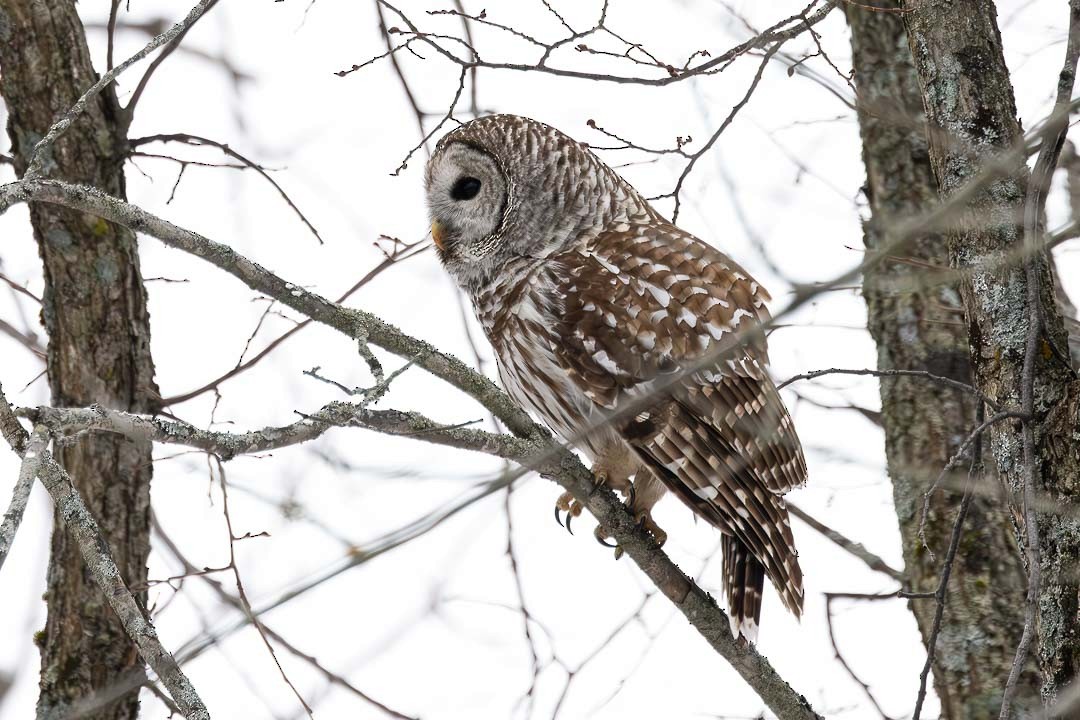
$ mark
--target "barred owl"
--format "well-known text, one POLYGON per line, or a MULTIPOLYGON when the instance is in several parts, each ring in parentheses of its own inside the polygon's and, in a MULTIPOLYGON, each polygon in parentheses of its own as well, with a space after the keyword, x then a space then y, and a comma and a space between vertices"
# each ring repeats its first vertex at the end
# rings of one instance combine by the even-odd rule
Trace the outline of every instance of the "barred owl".
MULTIPOLYGON (((787 608, 798 617, 804 604, 802 578, 783 495, 806 480, 806 464, 791 418, 767 372, 767 348, 763 333, 753 331, 768 319, 768 293, 730 258, 667 221, 632 187, 582 145, 549 126, 518 116, 494 115, 469 122, 442 137, 426 168, 425 180, 433 238, 443 265, 467 294, 497 356, 502 383, 513 399, 590 457, 595 478, 623 494, 637 520, 662 543, 667 537, 650 516, 654 504, 668 490, 722 533, 723 579, 734 634, 756 639, 764 577, 769 577, 787 608)), ((555 513, 567 511, 567 523, 582 510, 568 493, 558 499, 555 513)), ((597 527, 597 538, 603 542, 608 532, 597 527)))

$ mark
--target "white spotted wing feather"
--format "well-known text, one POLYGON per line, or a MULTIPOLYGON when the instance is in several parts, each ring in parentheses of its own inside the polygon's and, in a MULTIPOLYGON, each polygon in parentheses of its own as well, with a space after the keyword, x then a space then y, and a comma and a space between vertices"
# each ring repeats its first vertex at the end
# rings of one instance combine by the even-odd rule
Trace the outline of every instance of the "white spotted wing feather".
POLYGON ((615 425, 620 434, 678 497, 725 534, 725 586, 735 619, 747 632, 758 620, 762 574, 769 577, 790 610, 799 615, 803 599, 802 578, 782 494, 806 481, 806 465, 788 412, 768 375, 766 340, 755 328, 768 319, 765 290, 724 254, 670 225, 649 222, 606 233, 549 259, 552 290, 563 301, 554 356, 575 384, 595 405, 610 411, 629 399, 647 398, 646 411, 615 425))

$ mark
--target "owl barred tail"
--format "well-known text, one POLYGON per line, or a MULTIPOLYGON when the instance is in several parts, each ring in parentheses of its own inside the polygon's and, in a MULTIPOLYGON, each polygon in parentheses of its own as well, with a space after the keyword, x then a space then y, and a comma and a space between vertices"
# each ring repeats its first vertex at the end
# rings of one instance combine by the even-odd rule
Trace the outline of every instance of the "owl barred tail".
POLYGON ((723 592, 727 599, 729 617, 733 636, 737 638, 740 633, 751 643, 756 642, 761 610, 761 604, 765 573, 765 568, 753 555, 748 547, 732 535, 722 535, 723 568, 723 592))

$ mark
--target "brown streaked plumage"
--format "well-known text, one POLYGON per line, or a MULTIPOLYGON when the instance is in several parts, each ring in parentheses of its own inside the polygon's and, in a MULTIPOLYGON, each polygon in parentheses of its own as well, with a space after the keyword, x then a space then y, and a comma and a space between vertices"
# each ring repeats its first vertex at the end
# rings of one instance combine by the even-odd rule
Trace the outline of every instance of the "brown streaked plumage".
MULTIPOLYGON (((427 192, 441 260, 469 296, 497 356, 502 380, 512 397, 592 457, 595 476, 626 495, 637 518, 662 542, 667 536, 651 519, 651 509, 667 489, 723 533, 724 586, 735 630, 753 640, 758 621, 764 576, 770 578, 788 609, 800 616, 803 602, 802 576, 782 495, 806 480, 806 465, 792 421, 767 372, 768 357, 764 335, 754 330, 768 320, 767 292, 730 258, 665 220, 638 193, 583 146, 549 126, 517 116, 496 115, 469 122, 442 138, 426 169, 427 192)), ((582 509, 565 494, 557 505, 575 515, 582 509)))

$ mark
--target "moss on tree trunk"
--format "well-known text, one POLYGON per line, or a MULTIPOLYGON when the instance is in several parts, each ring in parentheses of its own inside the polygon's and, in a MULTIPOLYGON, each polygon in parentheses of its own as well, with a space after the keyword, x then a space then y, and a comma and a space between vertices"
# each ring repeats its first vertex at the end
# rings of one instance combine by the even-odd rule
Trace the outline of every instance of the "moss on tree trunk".
MULTIPOLYGON (((1023 141, 1009 73, 1005 64, 994 3, 987 0, 918 0, 905 3, 904 20, 928 124, 929 156, 942 199, 946 201, 992 164, 1005 164, 1004 170, 958 210, 947 234, 950 265, 964 271, 960 285, 975 386, 1004 407, 1021 408, 1022 377, 1029 324, 1026 299, 1027 286, 1024 266, 1014 260, 1023 248, 1023 210, 1029 174, 1023 158, 1013 151, 1023 141)), ((1040 482, 1036 490, 1051 508, 1073 509, 1080 498, 1080 458, 1076 450, 1077 405, 1069 400, 1078 393, 1070 368, 1051 349, 1068 347, 1047 256, 1043 253, 1031 259, 1038 279, 1043 322, 1034 379, 1034 414, 1040 482)), ((1080 526, 1074 513, 1041 512, 1038 521, 1042 579, 1039 597, 1038 658, 1044 680, 1043 697, 1048 701, 1075 676, 1080 662, 1080 630, 1077 613, 1077 558, 1080 554, 1080 526)), ((1025 467, 1020 422, 1006 421, 993 426, 990 448, 1020 546, 1024 546, 1022 490, 1025 467)), ((1063 27, 1070 8, 1062 2, 1063 27)), ((992 585, 987 595, 996 595, 1001 589, 992 585)))
MULTIPOLYGON (((977 720, 996 717, 1003 688, 1021 633, 1025 578, 1007 514, 992 492, 975 498, 970 508, 964 538, 949 589, 948 614, 937 644, 933 674, 944 717, 977 720)), ((852 7, 847 10, 851 34, 864 162, 867 170, 866 193, 873 213, 863 228, 867 249, 878 250, 886 243, 884 227, 928 211, 937 201, 937 186, 930 163, 920 89, 900 16, 852 7)), ((941 558, 947 548, 957 507, 955 492, 937 497, 927 521, 925 536, 937 559, 927 553, 918 534, 923 495, 974 424, 975 404, 970 396, 913 378, 882 378, 881 398, 887 457, 909 586, 924 592, 937 587, 941 558)), ((957 285, 935 281, 933 268, 947 268, 949 260, 945 238, 932 234, 916 239, 901 260, 887 261, 864 276, 863 290, 868 312, 868 326, 877 344, 879 369, 918 369, 970 383, 971 375, 963 308, 957 285)), ((935 608, 932 599, 910 601, 924 642, 928 644, 935 608)), ((1038 676, 1033 666, 1022 681, 1029 693, 1038 689, 1038 676)))

